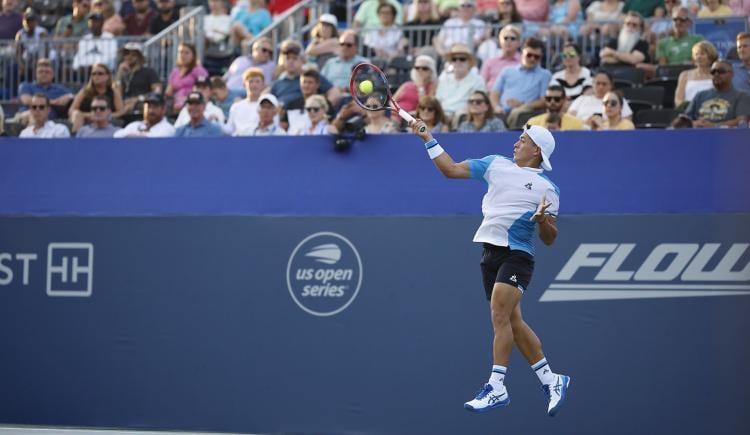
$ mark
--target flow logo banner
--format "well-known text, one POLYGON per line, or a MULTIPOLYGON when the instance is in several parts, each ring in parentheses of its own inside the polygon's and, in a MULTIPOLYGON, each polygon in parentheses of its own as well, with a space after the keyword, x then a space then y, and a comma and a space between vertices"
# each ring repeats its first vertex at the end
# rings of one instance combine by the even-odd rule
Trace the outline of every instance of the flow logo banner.
POLYGON ((647 256, 640 258, 633 253, 637 243, 583 243, 578 246, 541 297, 540 302, 585 301, 623 299, 672 298, 692 297, 750 295, 750 261, 747 254, 750 243, 663 243, 653 246, 647 256), (592 279, 581 278, 584 274, 590 276, 592 272, 596 272, 592 279), (625 263, 634 264, 639 267, 624 267, 625 263))
POLYGON ((301 309, 310 314, 318 316, 332 316, 346 309, 355 299, 361 286, 363 269, 360 256, 354 245, 346 238, 334 232, 321 232, 310 235, 299 243, 291 254, 287 267, 287 286, 293 300, 301 309))

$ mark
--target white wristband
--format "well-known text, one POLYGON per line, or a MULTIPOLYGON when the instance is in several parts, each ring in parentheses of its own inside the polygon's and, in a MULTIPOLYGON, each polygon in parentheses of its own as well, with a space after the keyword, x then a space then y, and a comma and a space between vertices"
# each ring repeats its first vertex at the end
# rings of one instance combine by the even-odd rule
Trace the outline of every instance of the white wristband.
POLYGON ((428 154, 431 159, 434 159, 444 153, 444 149, 438 144, 437 144, 428 149, 428 154))

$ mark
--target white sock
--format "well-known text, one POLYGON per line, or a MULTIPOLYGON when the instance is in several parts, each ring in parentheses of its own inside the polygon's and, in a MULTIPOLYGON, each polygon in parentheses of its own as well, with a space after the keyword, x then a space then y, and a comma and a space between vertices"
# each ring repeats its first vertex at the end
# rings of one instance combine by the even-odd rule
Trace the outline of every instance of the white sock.
POLYGON ((493 365, 492 371, 488 383, 492 385, 493 389, 497 390, 502 389, 506 371, 506 367, 498 365, 493 365))
POLYGON ((555 375, 552 371, 551 368, 547 362, 546 358, 544 358, 531 366, 537 375, 542 384, 552 384, 555 380, 555 375))

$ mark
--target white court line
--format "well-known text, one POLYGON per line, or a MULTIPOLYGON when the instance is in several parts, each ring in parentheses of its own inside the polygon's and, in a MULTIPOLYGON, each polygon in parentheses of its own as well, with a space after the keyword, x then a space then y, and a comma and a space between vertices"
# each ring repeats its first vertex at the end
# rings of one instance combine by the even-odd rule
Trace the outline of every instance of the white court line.
POLYGON ((155 435, 176 434, 183 435, 187 434, 204 435, 261 435, 259 434, 246 434, 222 432, 223 433, 211 432, 197 432, 175 431, 145 431, 117 429, 97 429, 83 428, 63 427, 59 428, 51 427, 8 426, 0 426, 0 435, 68 435, 72 434, 79 435, 109 435, 113 434, 124 435, 155 435))

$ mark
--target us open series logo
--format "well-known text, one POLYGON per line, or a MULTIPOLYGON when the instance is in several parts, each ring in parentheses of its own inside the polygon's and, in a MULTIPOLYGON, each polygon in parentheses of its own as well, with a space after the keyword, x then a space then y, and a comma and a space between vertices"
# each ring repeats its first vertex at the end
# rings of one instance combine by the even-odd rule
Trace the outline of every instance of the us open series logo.
POLYGON ((345 310, 355 299, 361 287, 363 270, 361 258, 355 247, 347 238, 332 232, 320 232, 308 236, 296 246, 289 259, 286 274, 288 289, 293 300, 303 311, 316 316, 332 316, 345 310))

